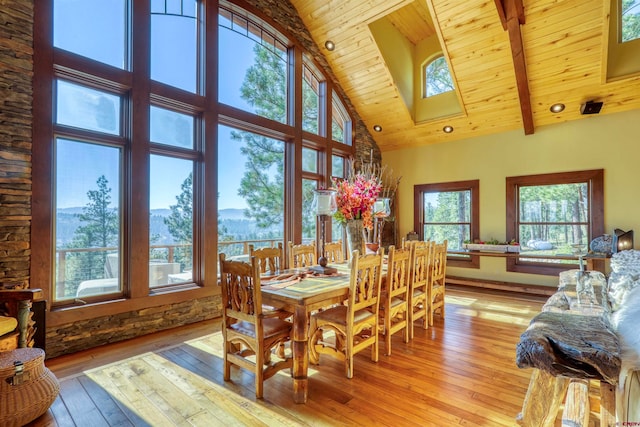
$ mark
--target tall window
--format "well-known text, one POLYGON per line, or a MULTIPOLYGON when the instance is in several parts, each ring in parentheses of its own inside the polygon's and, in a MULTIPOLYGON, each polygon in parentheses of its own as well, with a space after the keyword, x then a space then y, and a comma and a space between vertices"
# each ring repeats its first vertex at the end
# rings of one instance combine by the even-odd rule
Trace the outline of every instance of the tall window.
POLYGON ((440 56, 426 64, 424 68, 424 98, 454 90, 454 86, 448 66, 444 56, 440 56))
POLYGON ((521 257, 508 259, 507 270, 512 271, 543 274, 557 274, 560 270, 569 268, 571 264, 576 265, 577 260, 555 259, 551 256, 569 256, 579 253, 586 253, 591 240, 604 232, 603 206, 603 170, 598 170, 515 177, 507 178, 507 230, 506 234, 507 240, 516 239, 521 245, 521 257), (537 259, 536 255, 545 256, 537 259))
POLYGON ((220 184, 219 211, 219 226, 218 231, 219 251, 231 256, 246 254, 246 242, 250 241, 256 247, 275 246, 279 243, 285 243, 284 231, 285 225, 284 207, 285 193, 285 178, 284 174, 285 162, 285 145, 282 141, 252 132, 237 129, 226 126, 219 126, 219 150, 218 179, 220 184))
POLYGON ((316 134, 325 134, 321 121, 324 116, 320 113, 325 101, 323 92, 324 85, 320 83, 319 73, 310 61, 306 60, 303 66, 303 72, 302 103, 303 107, 302 116, 302 124, 303 130, 316 134))
POLYGON ((64 80, 58 79, 56 83, 55 99, 56 107, 54 144, 55 148, 55 219, 54 240, 56 244, 55 262, 54 299, 58 301, 71 301, 93 295, 122 292, 122 283, 118 257, 121 250, 122 164, 123 143, 121 122, 123 98, 120 94, 94 89, 64 80))
MULTIPOLYGON (((421 240, 430 240, 438 242, 448 240, 448 250, 455 251, 461 250, 463 243, 478 238, 479 226, 479 180, 418 185, 414 186, 414 228, 418 233, 421 240)), ((478 259, 474 256, 453 256, 449 259, 457 266, 478 267, 478 259)))
POLYGON ((640 0, 621 0, 620 16, 621 28, 621 41, 624 42, 640 38, 640 0))
POLYGON ((236 9, 221 7, 219 17, 219 102, 283 123, 287 122, 288 49, 282 37, 278 36, 274 30, 263 24, 258 19, 236 9))
MULTIPOLYGON (((42 206, 53 206, 35 211, 33 220, 44 225, 54 217, 50 232, 35 233, 42 249, 33 263, 46 266, 35 280, 53 284, 50 292, 54 317, 58 307, 96 303, 124 304, 125 310, 159 304, 151 295, 169 293, 184 300, 208 296, 217 283, 217 252, 246 257, 248 243, 263 246, 317 239, 315 216, 309 213, 314 188, 329 186, 330 178, 353 153, 352 119, 334 88, 314 59, 262 17, 228 1, 179 0, 155 1, 114 0, 95 2, 70 0, 38 0, 34 5, 40 25, 35 26, 36 59, 34 103, 52 115, 50 122, 41 119, 34 126, 34 159, 45 167, 34 172, 34 181, 47 190, 42 206), (126 299, 143 301, 129 306, 126 299)), ((76 318, 95 316, 87 309, 76 318)))
POLYGON ((352 131, 352 122, 344 106, 336 94, 334 94, 332 101, 332 113, 331 136, 333 140, 348 145, 352 145, 351 133, 352 131))

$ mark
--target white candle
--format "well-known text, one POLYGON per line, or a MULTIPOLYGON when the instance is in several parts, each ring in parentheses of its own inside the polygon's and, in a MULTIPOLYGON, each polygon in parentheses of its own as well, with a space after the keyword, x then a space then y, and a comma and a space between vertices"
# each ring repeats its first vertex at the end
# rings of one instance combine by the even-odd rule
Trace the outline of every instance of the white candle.
POLYGON ((331 213, 330 212, 331 196, 327 194, 317 194, 317 213, 322 215, 331 213))

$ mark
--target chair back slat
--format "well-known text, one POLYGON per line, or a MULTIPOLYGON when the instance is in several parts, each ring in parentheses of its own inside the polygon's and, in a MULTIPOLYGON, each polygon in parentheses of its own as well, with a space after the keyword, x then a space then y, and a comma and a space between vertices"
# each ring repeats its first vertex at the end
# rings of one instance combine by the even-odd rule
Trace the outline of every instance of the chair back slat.
POLYGON ((260 274, 257 266, 256 259, 252 257, 251 263, 247 263, 239 261, 227 260, 225 254, 221 252, 220 259, 222 298, 223 309, 233 318, 252 321, 253 317, 260 316, 262 312, 262 308, 260 286, 260 274))
POLYGON ((376 254, 371 254, 360 256, 359 251, 353 250, 351 258, 352 262, 350 282, 350 300, 349 307, 353 312, 375 306, 377 311, 381 286, 384 248, 380 248, 376 254))
POLYGON ((398 296, 406 298, 407 291, 410 283, 411 265, 411 249, 397 249, 393 246, 389 247, 386 287, 390 299, 391 298, 398 296))
POLYGON ((329 264, 330 263, 343 263, 345 260, 343 248, 343 243, 341 239, 335 242, 326 242, 324 248, 325 252, 325 256, 329 264))
POLYGON ((255 249, 253 244, 249 245, 249 253, 250 257, 255 257, 260 273, 264 274, 268 272, 275 273, 284 270, 284 261, 283 246, 280 241, 276 247, 270 247, 255 249))
POLYGON ((318 258, 315 243, 294 245, 292 242, 288 242, 289 263, 288 268, 301 268, 316 265, 318 258))

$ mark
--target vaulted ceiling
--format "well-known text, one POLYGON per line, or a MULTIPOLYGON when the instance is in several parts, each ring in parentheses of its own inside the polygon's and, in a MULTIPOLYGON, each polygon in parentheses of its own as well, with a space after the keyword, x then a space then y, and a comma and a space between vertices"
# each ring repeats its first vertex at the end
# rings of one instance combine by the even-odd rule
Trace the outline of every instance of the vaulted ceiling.
POLYGON ((585 120, 594 116, 581 114, 580 105, 592 99, 604 103, 600 115, 640 108, 640 74, 606 82, 606 68, 609 1, 597 0, 297 0, 291 0, 318 46, 322 49, 335 75, 382 151, 456 140, 520 129, 525 134, 536 132, 545 126, 572 120, 585 120), (462 114, 415 123, 390 70, 371 32, 369 24, 385 17, 413 46, 433 35, 437 36, 450 67, 462 109, 462 114), (525 76, 514 62, 514 51, 518 55, 518 44, 513 41, 515 32, 504 25, 498 9, 508 10, 511 4, 516 6, 515 17, 520 12, 519 38, 524 55, 525 76), (567 106, 562 113, 550 113, 550 105, 560 102, 567 106), (326 40, 334 41, 336 48, 332 52, 323 48, 326 40), (442 131, 445 125, 453 126, 454 131, 448 134, 442 131), (529 112, 525 111, 527 103, 522 84, 527 89, 529 112), (373 132, 373 125, 380 125, 383 132, 373 132))

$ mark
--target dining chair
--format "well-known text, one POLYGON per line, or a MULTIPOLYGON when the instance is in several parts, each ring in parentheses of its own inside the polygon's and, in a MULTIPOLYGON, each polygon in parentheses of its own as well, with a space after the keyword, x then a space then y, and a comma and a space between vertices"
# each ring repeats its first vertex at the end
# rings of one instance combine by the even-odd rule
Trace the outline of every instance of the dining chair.
POLYGON ((431 277, 429 281, 428 314, 428 321, 430 326, 433 326, 434 313, 439 310, 442 318, 444 319, 445 311, 445 284, 448 240, 444 240, 443 243, 434 245, 433 258, 431 265, 431 277))
POLYGON ((382 328, 380 332, 385 338, 385 355, 391 355, 391 336, 399 331, 403 331, 403 339, 406 344, 409 340, 409 307, 408 309, 412 250, 411 246, 406 249, 395 249, 395 246, 389 246, 386 280, 382 284, 380 307, 380 312, 382 328))
POLYGON ((308 267, 313 265, 317 265, 318 261, 316 247, 314 242, 307 244, 294 244, 290 240, 288 243, 288 268, 290 269, 308 267))
POLYGON ((411 279, 409 297, 409 337, 413 340, 415 323, 417 320, 422 319, 423 329, 428 329, 429 324, 428 319, 428 303, 430 270, 430 265, 432 260, 434 244, 431 240, 426 242, 412 242, 411 279))
POLYGON ((249 257, 255 257, 259 268, 260 273, 264 274, 268 272, 273 274, 284 270, 284 261, 283 246, 281 242, 279 242, 276 247, 268 247, 255 249, 253 244, 249 245, 249 257))
POLYGON ((325 243, 324 248, 325 252, 325 256, 327 259, 328 263, 344 263, 345 260, 342 240, 340 240, 333 242, 329 242, 325 243))
POLYGON ((255 376, 255 390, 256 398, 263 398, 263 382, 280 370, 293 367, 292 359, 289 355, 279 354, 284 344, 290 341, 293 324, 274 315, 263 314, 259 270, 256 257, 252 257, 250 263, 239 261, 227 261, 223 252, 220 256, 222 298, 222 330, 224 353, 223 358, 224 368, 223 375, 225 381, 231 381, 231 364, 253 372, 255 376))
POLYGON ((377 363, 379 350, 378 323, 384 248, 380 248, 377 253, 360 256, 358 250, 354 250, 351 255, 351 263, 349 293, 346 304, 334 306, 325 310, 311 314, 309 342, 309 359, 311 363, 318 364, 320 354, 326 354, 345 362, 345 369, 347 378, 353 378, 353 360, 355 354, 369 347, 371 348, 371 360, 377 363), (331 338, 325 340, 331 334, 331 338))

